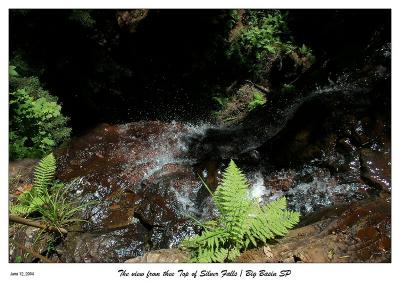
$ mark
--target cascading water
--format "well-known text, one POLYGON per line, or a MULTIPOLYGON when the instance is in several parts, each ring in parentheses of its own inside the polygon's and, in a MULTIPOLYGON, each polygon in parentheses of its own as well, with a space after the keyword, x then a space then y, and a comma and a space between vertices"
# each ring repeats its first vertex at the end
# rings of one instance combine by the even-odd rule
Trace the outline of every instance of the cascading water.
POLYGON ((140 255, 149 250, 176 247, 185 238, 199 232, 191 217, 203 220, 217 217, 217 213, 208 192, 204 187, 200 178, 214 190, 230 157, 234 159, 246 174, 250 185, 249 197, 258 199, 262 203, 267 203, 283 195, 287 197, 290 209, 301 212, 303 216, 321 209, 363 198, 374 193, 375 183, 385 189, 389 178, 386 171, 373 169, 368 176, 368 166, 376 160, 375 155, 390 155, 387 142, 374 140, 379 147, 365 149, 364 132, 369 129, 362 118, 354 117, 343 111, 341 104, 353 105, 356 110, 372 104, 369 95, 376 81, 387 77, 381 68, 368 82, 359 71, 343 73, 336 81, 301 94, 289 104, 281 103, 281 107, 269 109, 244 121, 242 125, 228 127, 216 126, 208 123, 190 124, 175 122, 142 121, 119 125, 102 124, 83 137, 73 139, 69 146, 58 150, 58 177, 67 182, 76 179, 70 186, 71 195, 83 202, 98 201, 94 206, 89 206, 81 216, 90 222, 83 225, 84 233, 73 236, 67 242, 68 249, 65 257, 67 262, 95 261, 108 262, 122 261, 140 255), (324 131, 300 128, 311 124, 306 121, 297 128, 296 118, 301 110, 313 102, 320 106, 329 106, 325 123, 329 128, 322 126, 324 131), (313 135, 323 142, 315 144, 312 139, 313 135), (342 130, 342 123, 346 129, 342 130))

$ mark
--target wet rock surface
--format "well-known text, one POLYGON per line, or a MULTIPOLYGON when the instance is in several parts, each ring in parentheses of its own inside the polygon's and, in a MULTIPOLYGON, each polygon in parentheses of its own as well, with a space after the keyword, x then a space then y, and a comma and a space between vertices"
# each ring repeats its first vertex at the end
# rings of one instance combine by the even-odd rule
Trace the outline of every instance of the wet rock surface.
POLYGON ((139 223, 122 228, 105 230, 96 232, 88 232, 81 234, 69 234, 63 245, 59 247, 57 251, 62 257, 62 262, 82 262, 89 263, 112 262, 121 262, 128 258, 137 256, 143 254, 145 250, 147 231, 145 227, 139 223))
POLYGON ((391 170, 390 149, 383 150, 378 148, 379 149, 363 149, 360 153, 362 176, 366 183, 370 184, 374 186, 383 191, 391 192, 391 170))
MULTIPOLYGON (((71 232, 66 239, 56 247, 55 261, 66 262, 134 262, 180 262, 186 259, 178 252, 169 254, 167 249, 177 248, 182 239, 199 232, 189 216, 201 219, 212 219, 218 216, 209 194, 203 187, 198 176, 213 190, 221 179, 221 173, 226 165, 226 160, 210 160, 196 161, 188 152, 187 139, 193 135, 202 136, 208 127, 195 127, 176 123, 140 122, 122 125, 101 125, 83 137, 73 139, 70 145, 57 151, 58 178, 69 184, 70 196, 82 202, 96 202, 86 208, 80 217, 89 221, 82 224, 82 232, 71 232)), ((390 141, 384 131, 374 136, 369 132, 362 145, 350 132, 343 136, 328 132, 318 138, 319 144, 310 144, 311 151, 304 157, 305 146, 291 148, 290 163, 286 162, 284 157, 274 165, 268 160, 262 164, 250 159, 238 160, 250 183, 250 197, 259 199, 261 203, 267 203, 283 195, 287 197, 290 208, 302 213, 300 228, 294 230, 287 236, 269 245, 273 258, 269 252, 267 259, 263 249, 246 252, 238 261, 245 262, 390 262, 390 164, 390 141)), ((33 234, 30 227, 11 231, 10 238, 28 246, 33 246, 39 252, 46 253, 46 241, 32 245, 33 234)), ((11 190, 31 181, 35 161, 26 161, 19 163, 29 174, 11 190)), ((292 132, 297 138, 287 143, 310 143, 311 129, 292 132)), ((15 247, 10 246, 10 260, 15 260, 18 252, 15 247)), ((13 165, 11 177, 16 177, 17 167, 13 165)), ((260 157, 266 154, 260 149, 260 157)))
MULTIPOLYGON (((69 146, 57 150, 57 177, 69 185, 70 197, 83 203, 92 202, 79 217, 89 221, 81 224, 83 232, 72 232, 56 249, 56 261, 69 262, 121 262, 135 258, 134 262, 169 262, 184 261, 180 256, 168 258, 163 250, 177 248, 182 239, 200 232, 199 228, 194 225, 190 216, 200 219, 212 219, 218 216, 208 192, 202 185, 199 176, 213 191, 221 179, 221 174, 228 160, 213 159, 196 160, 190 151, 190 144, 192 137, 203 137, 211 127, 205 125, 196 127, 177 123, 149 122, 137 122, 123 125, 102 124, 86 135, 72 140, 69 146)), ((283 195, 287 197, 290 208, 302 213, 301 228, 295 230, 276 244, 270 244, 274 258, 267 259, 257 250, 252 251, 256 256, 246 253, 240 261, 250 262, 254 261, 353 262, 370 262, 390 261, 390 201, 384 200, 382 196, 390 200, 390 129, 377 119, 373 122, 362 119, 350 115, 341 117, 339 121, 328 118, 321 125, 303 123, 287 126, 290 135, 284 132, 265 146, 249 152, 236 161, 246 174, 250 184, 249 197, 258 198, 261 203, 267 203, 283 195), (324 228, 336 228, 328 234, 324 228), (347 222, 349 227, 338 226, 347 222), (365 202, 372 198, 376 201, 365 202)), ((17 177, 18 168, 26 169, 27 176, 19 180, 10 189, 10 193, 30 182, 36 161, 25 161, 11 167, 10 178, 17 177)), ((29 247, 31 235, 27 228, 9 235, 29 247)), ((11 246, 9 259, 16 259, 16 249, 11 246)), ((42 254, 47 249, 35 246, 42 254)))
POLYGON ((342 262, 391 262, 391 232, 390 197, 376 199, 360 201, 332 209, 329 214, 325 213, 322 219, 309 225, 290 231, 288 235, 281 239, 268 245, 268 254, 265 253, 265 249, 261 248, 247 251, 239 257, 238 262, 342 262))
MULTIPOLYGON (((20 248, 21 244, 22 246, 40 254, 45 255, 48 249, 51 239, 49 236, 43 233, 41 229, 33 227, 17 224, 13 224, 9 229, 9 261, 14 262, 18 259, 20 259, 20 262, 37 262, 40 260, 36 257, 31 255, 24 249, 20 248)), ((58 260, 57 256, 53 256, 54 262, 57 262, 58 260)))
POLYGON ((64 250, 66 262, 121 262, 144 253, 149 250, 176 247, 182 239, 195 233, 195 229, 189 220, 189 216, 200 214, 199 206, 204 195, 201 183, 192 170, 193 161, 187 158, 183 136, 200 130, 179 124, 156 122, 141 122, 114 126, 108 125, 101 125, 85 136, 73 140, 68 148, 62 149, 57 153, 58 161, 58 177, 65 182, 71 182, 71 196, 83 202, 98 202, 84 209, 82 217, 90 222, 82 225, 85 234, 67 238, 64 250))

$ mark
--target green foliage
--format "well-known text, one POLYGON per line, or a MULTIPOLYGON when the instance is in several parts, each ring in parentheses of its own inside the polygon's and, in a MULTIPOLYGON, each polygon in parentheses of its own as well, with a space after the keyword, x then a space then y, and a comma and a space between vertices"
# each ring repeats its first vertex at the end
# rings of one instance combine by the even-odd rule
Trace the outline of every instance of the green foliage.
POLYGON ((38 164, 35 170, 34 179, 34 183, 31 190, 25 192, 18 196, 18 204, 12 207, 11 208, 11 213, 19 215, 28 215, 39 210, 43 206, 45 193, 53 182, 55 172, 56 168, 56 162, 53 154, 51 153, 42 159, 38 164))
POLYGON ((23 256, 20 255, 16 256, 15 261, 15 263, 22 263, 23 261, 22 257, 23 256))
POLYGON ((274 55, 283 52, 289 52, 295 48, 288 42, 282 42, 281 35, 286 28, 285 21, 284 22, 285 15, 278 11, 270 12, 269 14, 258 11, 253 11, 249 10, 246 14, 245 26, 243 28, 239 37, 232 43, 227 51, 228 57, 238 59, 241 63, 250 65, 265 58, 270 55, 274 55))
POLYGON ((9 68, 10 81, 9 108, 10 106, 9 139, 9 144, 10 158, 14 159, 30 157, 34 158, 43 156, 49 152, 56 146, 68 139, 70 135, 71 129, 67 127, 68 118, 61 113, 61 107, 58 103, 56 97, 52 96, 45 90, 41 86, 39 79, 36 77, 23 77, 18 74, 16 67, 11 65, 9 68))
POLYGON ((230 30, 238 23, 240 19, 240 15, 238 10, 237 9, 233 9, 228 11, 228 15, 227 26, 228 30, 230 30))
POLYGON ((284 84, 281 89, 281 93, 286 94, 291 94, 295 92, 295 86, 292 84, 284 84))
POLYGON ((228 101, 228 98, 221 95, 219 96, 215 96, 211 98, 216 102, 217 102, 218 106, 222 108, 224 108, 226 105, 228 101))
POLYGON ((254 92, 252 95, 252 99, 249 103, 248 105, 248 109, 251 111, 265 104, 267 100, 266 99, 265 94, 264 94, 260 92, 254 92))
POLYGON ((75 218, 75 215, 89 205, 89 203, 79 204, 78 202, 70 201, 68 197, 68 187, 61 183, 56 183, 51 189, 50 193, 45 192, 44 201, 43 206, 39 207, 37 211, 40 215, 42 220, 46 223, 57 228, 64 227, 74 223, 83 221, 83 220, 75 218))
POLYGON ((10 207, 10 213, 26 217, 27 216, 38 216, 39 219, 50 226, 53 226, 59 228, 81 220, 74 218, 77 212, 89 205, 87 204, 80 204, 68 200, 68 187, 59 182, 55 182, 54 178, 56 167, 56 162, 53 154, 51 153, 41 160, 35 170, 33 186, 31 190, 25 192, 18 196, 17 204, 10 207))
POLYGON ((299 54, 306 57, 313 57, 312 51, 311 48, 310 48, 303 44, 298 50, 299 54))
POLYGON ((89 28, 94 26, 96 22, 91 15, 89 10, 82 10, 74 9, 71 14, 69 18, 70 20, 79 22, 82 26, 87 27, 89 28))
MULTIPOLYGON (((18 74, 14 76, 28 77, 34 74, 38 74, 42 75, 44 70, 33 68, 26 63, 23 59, 22 53, 23 54, 25 53, 19 49, 12 58, 10 58, 9 68, 10 68, 14 69, 18 74)), ((9 73, 10 76, 13 75, 9 73)))
POLYGON ((17 77, 18 75, 17 71, 16 70, 15 71, 16 67, 17 66, 9 65, 9 76, 12 77, 17 77))
POLYGON ((284 236, 299 220, 299 213, 286 210, 286 199, 283 197, 264 206, 260 206, 258 200, 249 198, 249 186, 245 176, 232 160, 224 173, 222 181, 213 195, 213 199, 220 214, 219 220, 207 222, 202 225, 204 229, 201 235, 198 235, 183 241, 182 247, 188 250, 192 253, 191 258, 191 262, 216 262, 233 261, 239 256, 241 251, 252 245, 256 246, 260 243, 265 243, 269 240, 273 239, 277 236, 284 236))
POLYGON ((226 53, 227 57, 237 62, 256 76, 261 72, 267 62, 283 55, 298 52, 302 54, 312 55, 312 51, 304 45, 300 48, 293 43, 288 36, 289 32, 286 23, 287 14, 280 11, 274 10, 267 11, 263 10, 247 10, 242 21, 244 25, 240 32, 239 36, 229 44, 226 53))
POLYGON ((34 179, 34 183, 33 190, 41 192, 44 192, 50 185, 53 181, 56 169, 56 161, 54 155, 51 153, 45 157, 41 159, 41 160, 38 164, 35 170, 34 179))

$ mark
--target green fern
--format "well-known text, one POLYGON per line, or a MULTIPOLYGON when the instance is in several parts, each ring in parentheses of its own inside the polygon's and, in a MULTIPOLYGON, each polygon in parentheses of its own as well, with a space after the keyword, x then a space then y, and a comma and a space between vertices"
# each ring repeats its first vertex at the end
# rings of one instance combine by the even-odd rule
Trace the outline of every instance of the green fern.
POLYGON ((70 186, 73 186, 76 180, 73 181, 66 186, 62 183, 54 180, 56 168, 56 161, 53 154, 50 154, 41 160, 35 170, 34 179, 34 183, 31 190, 23 193, 18 198, 16 205, 11 206, 10 211, 11 214, 20 215, 20 216, 36 218, 49 225, 58 228, 64 228, 70 224, 85 221, 75 218, 76 214, 88 206, 96 204, 98 202, 89 202, 81 204, 77 201, 71 201, 68 194, 70 186))
POLYGON ((34 182, 31 190, 25 192, 18 196, 18 204, 11 207, 10 210, 11 214, 21 215, 26 216, 36 211, 44 205, 45 201, 45 196, 50 186, 53 182, 56 168, 56 161, 54 156, 52 153, 41 159, 37 166, 35 170, 34 177, 34 182))
POLYGON ((45 157, 41 160, 36 168, 34 177, 34 181, 33 190, 35 190, 42 191, 47 189, 52 182, 53 182, 56 169, 56 161, 54 156, 53 153, 51 153, 45 157))
POLYGON ((241 251, 247 248, 251 244, 255 247, 260 243, 265 243, 269 240, 273 239, 277 236, 284 236, 288 231, 291 228, 299 222, 299 213, 286 210, 287 204, 286 199, 283 197, 266 205, 261 207, 256 199, 249 199, 249 186, 245 176, 232 160, 223 174, 222 182, 217 188, 213 195, 213 199, 220 214, 220 218, 212 222, 208 222, 203 225, 204 230, 201 235, 197 235, 189 239, 184 240, 182 247, 192 252, 191 262, 216 262, 233 261, 239 256, 241 251))

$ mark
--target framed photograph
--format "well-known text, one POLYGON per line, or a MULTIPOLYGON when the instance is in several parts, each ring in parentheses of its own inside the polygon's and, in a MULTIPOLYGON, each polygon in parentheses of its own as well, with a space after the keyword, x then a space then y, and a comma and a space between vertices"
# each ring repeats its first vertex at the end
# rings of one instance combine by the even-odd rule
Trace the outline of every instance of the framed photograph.
POLYGON ((320 281, 327 277, 340 281, 376 282, 394 276, 392 249, 394 232, 392 192, 392 115, 396 113, 392 105, 392 45, 394 8, 387 6, 358 7, 348 3, 342 8, 307 4, 303 7, 279 3, 245 3, 231 7, 211 3, 207 6, 151 4, 124 8, 127 4, 117 0, 113 5, 61 6, 50 3, 32 7, 17 3, 2 9, 7 21, 3 46, 3 63, 8 65, 8 78, 2 81, 8 86, 7 102, 4 94, 4 133, 8 133, 4 146, 4 220, 5 275, 9 281, 56 281, 60 278, 67 280, 154 281, 320 281))

